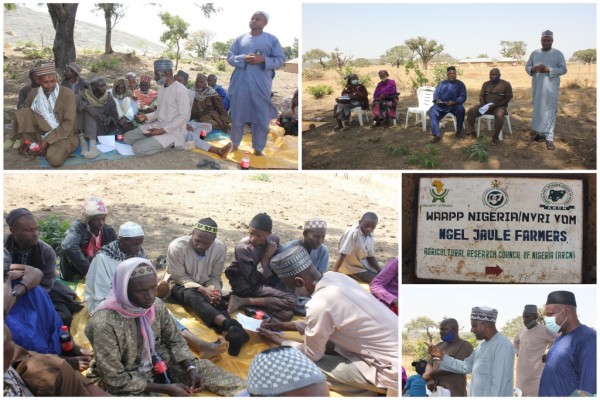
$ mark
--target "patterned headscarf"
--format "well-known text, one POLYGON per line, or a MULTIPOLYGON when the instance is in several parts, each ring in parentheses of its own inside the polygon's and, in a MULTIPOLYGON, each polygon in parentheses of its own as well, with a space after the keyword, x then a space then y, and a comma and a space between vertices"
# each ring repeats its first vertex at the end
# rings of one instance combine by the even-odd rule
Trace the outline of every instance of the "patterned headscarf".
POLYGON ((95 216, 100 215, 108 215, 108 210, 104 202, 101 198, 92 195, 82 206, 81 211, 81 215, 80 220, 82 223, 86 223, 95 216))
POLYGON ((120 314, 125 318, 133 318, 138 319, 140 332, 142 339, 142 349, 141 354, 142 364, 139 371, 150 371, 152 367, 152 354, 154 354, 155 338, 152 328, 156 308, 154 304, 148 309, 142 308, 133 304, 128 297, 128 285, 130 280, 139 277, 151 274, 157 275, 156 269, 150 261, 143 258, 136 257, 123 261, 118 265, 112 280, 112 287, 106 299, 100 303, 96 309, 95 313, 101 310, 112 310, 120 314))

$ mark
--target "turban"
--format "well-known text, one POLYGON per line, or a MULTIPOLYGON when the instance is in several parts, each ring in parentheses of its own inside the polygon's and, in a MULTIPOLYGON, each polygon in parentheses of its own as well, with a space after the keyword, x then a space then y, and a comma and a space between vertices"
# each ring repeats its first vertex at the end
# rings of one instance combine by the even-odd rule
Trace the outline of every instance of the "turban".
POLYGON ((290 347, 276 347, 264 351, 256 355, 252 361, 248 370, 247 389, 250 394, 260 396, 278 396, 294 390, 306 387, 314 384, 323 383, 326 379, 317 366, 303 354, 297 350, 290 347))
POLYGON ((172 70, 173 68, 173 64, 171 60, 161 59, 163 60, 158 60, 154 61, 154 69, 155 71, 162 70, 172 70))
POLYGON ((271 232, 272 230, 272 222, 271 218, 268 214, 264 213, 261 213, 254 216, 249 225, 250 227, 263 231, 267 232, 271 232))
POLYGON ((79 76, 81 72, 81 68, 77 63, 73 62, 71 62, 66 66, 72 70, 79 76))
POLYGON ((321 228, 326 229, 327 227, 326 221, 323 220, 319 218, 313 218, 306 221, 305 220, 304 226, 304 230, 315 229, 321 228))
POLYGON ((144 233, 142 228, 139 224, 129 221, 120 226, 118 236, 121 237, 128 237, 126 238, 144 236, 144 233))
POLYGON ((493 322, 495 323, 497 319, 498 311, 492 308, 483 306, 485 307, 472 307, 471 319, 484 321, 489 322, 493 322))
POLYGON ((568 305, 572 306, 577 307, 575 297, 573 293, 568 291, 554 291, 549 294, 547 298, 546 305, 551 304, 568 305))
POLYGON ((28 209, 24 208, 19 208, 13 210, 9 212, 6 218, 7 226, 12 227, 15 222, 20 218, 24 216, 28 216, 33 217, 33 215, 28 209))
POLYGON ((144 75, 140 77, 140 83, 151 83, 151 79, 152 79, 150 76, 144 75))
POLYGON ((44 64, 39 67, 36 68, 37 73, 38 77, 39 77, 50 75, 56 75, 56 69, 54 65, 55 64, 44 64))
POLYGON ((269 21, 269 15, 264 11, 256 11, 256 13, 258 13, 264 16, 264 19, 265 17, 267 24, 269 21))
POLYGON ((200 220, 199 220, 195 227, 195 229, 206 232, 211 233, 216 235, 218 231, 217 225, 215 221, 210 218, 204 218, 200 220))
POLYGON ((537 306, 535 305, 525 305, 523 312, 523 314, 537 314, 537 306))
POLYGON ((542 37, 553 37, 553 32, 549 30, 545 30, 547 31, 542 32, 542 37))
POLYGON ((295 246, 280 253, 272 258, 270 262, 271 269, 276 273, 279 278, 284 278, 296 276, 313 265, 309 255, 305 248, 301 246, 295 246))

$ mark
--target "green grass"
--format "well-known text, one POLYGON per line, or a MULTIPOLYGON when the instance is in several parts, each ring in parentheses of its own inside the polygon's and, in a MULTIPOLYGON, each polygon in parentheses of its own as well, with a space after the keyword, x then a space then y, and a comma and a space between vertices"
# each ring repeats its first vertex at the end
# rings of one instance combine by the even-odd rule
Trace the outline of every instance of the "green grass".
POLYGON ((464 149, 464 152, 469 155, 469 160, 475 160, 480 162, 484 162, 488 158, 489 152, 489 141, 485 135, 480 135, 477 139, 475 143, 468 147, 464 149))
POLYGON ((254 181, 269 182, 271 181, 270 175, 266 173, 260 173, 250 177, 250 179, 254 181))

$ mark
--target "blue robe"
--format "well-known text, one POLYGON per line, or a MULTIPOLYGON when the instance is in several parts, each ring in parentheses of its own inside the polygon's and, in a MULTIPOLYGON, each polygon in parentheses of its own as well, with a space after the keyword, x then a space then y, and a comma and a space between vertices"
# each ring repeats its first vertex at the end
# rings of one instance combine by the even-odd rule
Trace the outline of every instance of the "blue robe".
POLYGON ((465 115, 465 110, 463 104, 467 98, 467 93, 466 88, 463 82, 459 80, 452 82, 445 80, 438 84, 435 90, 433 98, 435 103, 436 100, 447 101, 451 100, 457 103, 457 104, 451 107, 445 104, 440 104, 434 103, 428 112, 433 136, 440 136, 439 122, 446 114, 450 113, 456 116, 457 122, 457 133, 460 133, 462 129, 465 115))
POLYGON ((544 369, 541 376, 539 393, 539 397, 567 397, 578 388, 593 394, 597 393, 596 378, 596 336, 596 332, 583 324, 574 330, 558 337, 548 353, 544 369))
POLYGON ((223 87, 223 86, 216 84, 214 88, 221 98, 223 102, 223 105, 226 111, 229 111, 230 107, 229 97, 228 99, 227 94, 227 93, 223 87))
POLYGON ((533 105, 532 124, 532 130, 546 136, 546 140, 553 141, 554 130, 558 105, 560 82, 560 76, 567 73, 567 69, 566 62, 563 54, 559 50, 553 49, 546 51, 539 49, 532 52, 526 65, 526 71, 532 78, 532 101, 533 105), (549 68, 549 73, 532 73, 533 67, 542 64, 549 68))
POLYGON ((230 81, 228 96, 230 100, 230 108, 232 128, 231 133, 231 139, 236 148, 241 143, 245 123, 251 123, 253 148, 258 151, 262 151, 266 144, 270 120, 278 116, 278 111, 271 101, 272 82, 275 75, 275 70, 284 64, 284 51, 277 38, 269 33, 264 32, 256 36, 245 34, 237 38, 232 45, 227 55, 228 63, 235 68, 230 81), (266 60, 261 64, 248 64, 243 60, 246 55, 257 52, 258 49, 266 60))

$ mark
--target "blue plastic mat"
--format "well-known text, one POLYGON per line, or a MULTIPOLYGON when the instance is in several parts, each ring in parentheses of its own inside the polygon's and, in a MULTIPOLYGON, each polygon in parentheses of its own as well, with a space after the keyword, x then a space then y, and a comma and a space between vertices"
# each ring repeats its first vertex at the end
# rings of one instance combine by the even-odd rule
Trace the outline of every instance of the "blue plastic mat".
MULTIPOLYGON (((116 150, 109 152, 105 153, 101 153, 96 157, 92 159, 88 159, 84 158, 81 154, 81 144, 65 161, 64 165, 68 166, 73 165, 85 164, 103 160, 117 160, 125 158, 132 157, 119 154, 116 150)), ((42 169, 55 169, 49 165, 45 157, 38 157, 39 162, 42 169)))

